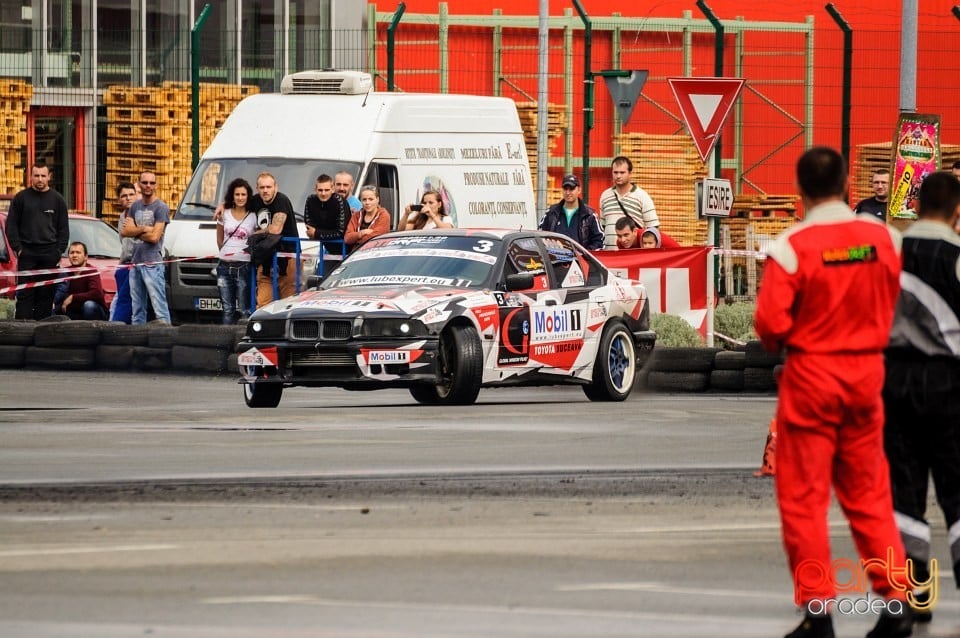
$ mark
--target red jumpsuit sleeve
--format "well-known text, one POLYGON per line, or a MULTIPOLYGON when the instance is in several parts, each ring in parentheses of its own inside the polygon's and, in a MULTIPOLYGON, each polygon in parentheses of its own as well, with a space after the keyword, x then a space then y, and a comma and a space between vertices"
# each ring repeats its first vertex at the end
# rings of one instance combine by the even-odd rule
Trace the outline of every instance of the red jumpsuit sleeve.
POLYGON ((754 328, 765 349, 771 352, 780 352, 784 347, 786 340, 794 328, 793 307, 796 299, 798 276, 789 274, 779 263, 769 258, 765 266, 760 289, 758 293, 754 322, 754 328))

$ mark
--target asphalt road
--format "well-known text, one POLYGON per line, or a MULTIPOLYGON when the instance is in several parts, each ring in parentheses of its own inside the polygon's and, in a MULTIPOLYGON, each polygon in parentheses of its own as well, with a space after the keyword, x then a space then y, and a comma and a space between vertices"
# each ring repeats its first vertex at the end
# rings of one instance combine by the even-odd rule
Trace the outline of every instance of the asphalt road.
MULTIPOLYGON (((416 405, 406 392, 288 391, 278 410, 247 410, 232 379, 118 374, 0 372, 0 637, 94 636, 428 638, 464 637, 779 636, 796 623, 770 479, 753 478, 774 404, 773 397, 638 394, 622 404, 590 404, 576 387, 482 391, 478 405, 454 410, 416 405)), ((960 636, 960 601, 944 569, 940 605, 931 626, 914 635, 960 636)), ((834 508, 831 518, 836 556, 855 557, 842 517, 834 508)), ((864 635, 876 618, 854 614, 837 619, 838 636, 864 635)), ((932 509, 935 549, 946 558, 942 521, 932 509)))

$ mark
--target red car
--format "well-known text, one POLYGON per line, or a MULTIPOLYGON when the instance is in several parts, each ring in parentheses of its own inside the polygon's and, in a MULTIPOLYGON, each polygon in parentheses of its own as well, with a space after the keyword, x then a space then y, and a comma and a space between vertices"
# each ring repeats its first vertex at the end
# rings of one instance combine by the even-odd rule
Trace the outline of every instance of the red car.
MULTIPOLYGON (((111 302, 116 292, 116 284, 114 272, 119 262, 121 247, 120 236, 115 228, 99 219, 87 215, 70 213, 69 219, 70 242, 81 241, 87 246, 90 265, 99 269, 102 286, 107 304, 111 302)), ((0 212, 0 289, 16 286, 17 257, 10 248, 6 235, 7 210, 0 212)), ((1 295, 8 298, 14 298, 16 293, 8 292, 1 295)), ((68 265, 65 253, 61 265, 68 265)))

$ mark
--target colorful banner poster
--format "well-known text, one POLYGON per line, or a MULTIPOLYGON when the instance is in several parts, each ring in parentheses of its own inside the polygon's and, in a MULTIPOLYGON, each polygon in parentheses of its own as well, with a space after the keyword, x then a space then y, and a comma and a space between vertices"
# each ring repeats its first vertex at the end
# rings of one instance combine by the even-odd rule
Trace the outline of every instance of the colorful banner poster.
POLYGON ((891 155, 891 166, 890 193, 887 212, 888 218, 909 219, 917 219, 915 201, 921 183, 926 176, 938 170, 940 166, 940 115, 900 114, 893 141, 893 151, 891 155))
POLYGON ((600 250, 592 252, 605 266, 617 274, 641 281, 646 286, 651 313, 665 313, 681 316, 706 338, 707 292, 707 260, 712 247, 691 247, 689 248, 661 249, 600 250))

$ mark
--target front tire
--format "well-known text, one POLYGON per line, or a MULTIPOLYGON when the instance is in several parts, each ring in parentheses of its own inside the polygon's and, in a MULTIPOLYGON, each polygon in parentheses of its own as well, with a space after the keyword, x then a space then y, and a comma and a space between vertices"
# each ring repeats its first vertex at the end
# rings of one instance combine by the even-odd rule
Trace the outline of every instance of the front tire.
POLYGON ((253 382, 255 383, 242 383, 244 399, 247 406, 251 408, 276 408, 279 404, 282 397, 283 386, 278 384, 265 384, 253 382))
POLYGON ((472 326, 459 325, 449 327, 441 334, 438 350, 438 362, 440 382, 434 385, 417 385, 410 388, 411 396, 421 404, 466 405, 474 403, 479 393, 482 377, 482 347, 476 328, 472 326))
POLYGON ((596 356, 592 383, 583 386, 584 393, 591 401, 624 401, 632 391, 637 368, 635 347, 632 336, 628 329, 621 323, 613 323, 605 327, 596 356))

